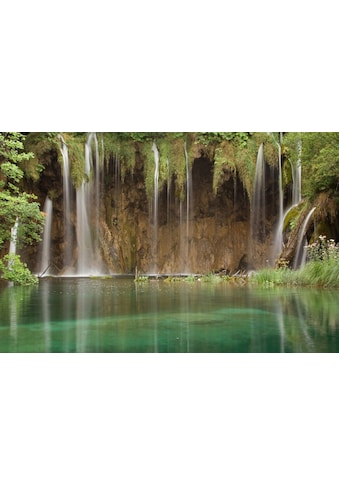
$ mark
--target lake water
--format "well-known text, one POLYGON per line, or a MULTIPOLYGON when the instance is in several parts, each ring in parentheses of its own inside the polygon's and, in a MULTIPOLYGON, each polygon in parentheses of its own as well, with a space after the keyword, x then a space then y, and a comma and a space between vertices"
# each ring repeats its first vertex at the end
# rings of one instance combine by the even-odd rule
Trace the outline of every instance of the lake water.
POLYGON ((38 286, 33 288, 7 287, 0 289, 0 352, 135 352, 203 352, 208 353, 239 352, 339 352, 339 329, 338 292, 315 289, 288 289, 233 287, 226 283, 149 281, 144 283, 136 283, 131 279, 117 278, 101 279, 79 278, 41 279, 38 286))

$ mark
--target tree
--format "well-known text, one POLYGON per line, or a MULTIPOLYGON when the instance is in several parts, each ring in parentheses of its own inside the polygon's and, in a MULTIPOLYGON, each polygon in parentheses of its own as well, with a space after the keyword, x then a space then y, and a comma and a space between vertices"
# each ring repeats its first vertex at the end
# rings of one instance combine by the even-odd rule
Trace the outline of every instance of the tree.
POLYGON ((339 186, 339 132, 306 132, 304 133, 288 133, 284 139, 284 143, 286 150, 286 155, 294 164, 300 155, 298 145, 301 141, 301 159, 303 178, 303 195, 313 200, 319 193, 324 192, 331 194, 337 194, 339 186))
MULTIPOLYGON (((23 143, 26 137, 22 134, 17 132, 2 133, 0 135, 0 251, 3 253, 11 238, 11 230, 17 220, 18 222, 18 228, 17 241, 18 247, 35 244, 40 241, 44 223, 44 217, 40 211, 39 205, 36 201, 36 196, 25 192, 20 189, 20 183, 24 176, 24 172, 19 166, 22 161, 30 159, 34 157, 34 153, 25 153, 23 143)), ((7 272, 2 272, 2 278, 11 279, 7 272)), ((20 284, 20 281, 15 281, 15 275, 13 271, 13 281, 20 284)))

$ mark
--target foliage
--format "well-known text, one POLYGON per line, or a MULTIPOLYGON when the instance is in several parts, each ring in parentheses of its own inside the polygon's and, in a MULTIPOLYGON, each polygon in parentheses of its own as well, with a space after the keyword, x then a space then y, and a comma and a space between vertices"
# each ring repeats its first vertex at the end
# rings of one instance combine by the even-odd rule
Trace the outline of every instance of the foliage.
MULTIPOLYGON (((234 178, 238 175, 250 199, 252 195, 253 183, 255 171, 255 167, 258 149, 260 145, 267 137, 257 136, 261 134, 253 134, 249 133, 245 143, 240 133, 234 133, 232 138, 229 133, 225 133, 225 140, 216 142, 214 154, 213 191, 216 193, 224 182, 232 175, 234 178)), ((220 136, 215 139, 220 140, 220 136)), ((197 137, 199 140, 199 133, 197 137)))
POLYGON ((207 273, 209 274, 202 275, 200 279, 203 283, 206 283, 215 284, 220 282, 224 280, 220 277, 220 275, 213 273, 207 273))
POLYGON ((339 245, 335 243, 333 239, 327 240, 326 236, 320 236, 316 242, 307 246, 307 250, 308 262, 298 270, 294 270, 284 267, 278 269, 266 268, 253 273, 250 278, 251 283, 260 285, 265 287, 280 286, 318 286, 328 288, 339 288, 339 245))
MULTIPOLYGON (((86 179, 85 168, 85 150, 84 145, 86 141, 86 133, 60 133, 67 146, 70 170, 70 176, 75 188, 81 187, 82 182, 86 179)), ((57 151, 58 161, 62 167, 63 165, 63 156, 61 150, 60 144, 60 140, 58 138, 57 143, 58 149, 57 151)))
POLYGON ((136 142, 133 138, 130 133, 106 132, 102 134, 103 152, 103 157, 104 161, 108 166, 114 160, 119 160, 121 181, 123 181, 128 173, 134 174, 136 162, 136 142))
POLYGON ((5 280, 12 281, 15 285, 19 285, 26 286, 38 283, 38 278, 31 273, 26 264, 21 261, 20 256, 11 254, 7 254, 0 262, 0 266, 1 278, 5 280))
POLYGON ((149 277, 146 275, 138 275, 140 274, 136 275, 134 281, 137 283, 144 283, 149 281, 149 277))
MULTIPOLYGON (((25 175, 19 165, 25 161, 27 161, 34 157, 33 153, 24 151, 24 143, 25 137, 21 133, 11 132, 6 133, 0 133, 0 249, 4 249, 4 245, 10 241, 11 237, 11 229, 18 220, 17 247, 31 245, 40 241, 44 223, 44 217, 40 211, 39 205, 36 201, 36 196, 20 190, 20 183, 25 175)), ((4 279, 10 279, 18 284, 28 284, 32 282, 29 277, 30 273, 26 266, 21 263, 19 257, 6 256, 0 261, 4 279), (7 258, 14 258, 12 261, 7 258)))
POLYGON ((328 288, 339 288, 339 266, 338 262, 329 259, 325 261, 311 261, 305 264, 305 266, 298 271, 298 280, 300 285, 309 286, 316 286, 328 288))
POLYGON ((24 245, 33 244, 41 240, 40 236, 43 230, 44 218, 40 211, 39 204, 35 201, 37 196, 20 191, 20 183, 24 175, 24 173, 19 166, 20 163, 34 156, 32 153, 27 153, 23 152, 24 147, 23 142, 25 137, 19 133, 0 133, 0 206, 1 210, 0 215, 0 248, 11 239, 11 229, 14 225, 17 219, 19 220, 18 243, 24 245))
POLYGON ((49 163, 51 152, 57 152, 59 145, 58 134, 50 132, 31 132, 27 134, 24 143, 25 151, 31 151, 35 156, 29 160, 25 160, 22 165, 25 177, 32 179, 36 183, 39 179, 41 174, 44 170, 46 165, 49 163))
POLYGON ((103 133, 104 157, 106 164, 110 164, 114 159, 119 161, 121 180, 124 180, 128 173, 133 174, 136 168, 137 156, 141 154, 143 165, 145 187, 148 198, 152 198, 154 191, 154 155, 152 147, 155 141, 159 154, 159 191, 167 183, 169 187, 173 177, 176 187, 176 195, 182 200, 185 196, 186 170, 186 163, 184 147, 185 141, 191 166, 193 161, 194 137, 191 133, 171 132, 166 133, 160 132, 116 132, 114 133, 103 133))
POLYGON ((83 182, 86 178, 85 169, 85 155, 84 146, 85 140, 80 138, 75 138, 66 136, 65 140, 67 144, 68 148, 68 152, 70 168, 70 176, 75 188, 79 188, 83 182))
POLYGON ((218 144, 224 141, 232 142, 241 146, 245 147, 251 134, 250 132, 201 132, 197 134, 197 142, 201 143, 206 146, 210 144, 218 144))
MULTIPOLYGON (((141 150, 143 155, 144 161, 144 178, 147 197, 151 199, 154 191, 154 187, 155 157, 152 147, 153 147, 153 141, 147 141, 142 144, 141 150)), ((160 159, 159 162, 160 164, 160 159)))
POLYGON ((299 218, 303 211, 304 207, 304 203, 299 203, 299 204, 290 208, 286 214, 283 223, 283 229, 284 233, 288 229, 293 230, 296 226, 299 218))
POLYGON ((306 132, 304 133, 287 133, 284 139, 285 155, 290 162, 295 164, 300 155, 298 142, 301 142, 301 160, 303 175, 303 181, 302 192, 304 196, 312 199, 320 192, 327 191, 331 193, 337 192, 339 184, 339 132, 306 132))
POLYGON ((333 239, 327 239, 325 235, 320 235, 316 241, 306 246, 307 259, 310 261, 331 261, 339 265, 339 244, 336 244, 333 239))
POLYGON ((296 282, 296 272, 295 272, 288 268, 281 268, 275 269, 268 267, 255 272, 250 275, 250 283, 259 285, 264 287, 268 287, 284 285, 287 286, 294 285, 296 282))

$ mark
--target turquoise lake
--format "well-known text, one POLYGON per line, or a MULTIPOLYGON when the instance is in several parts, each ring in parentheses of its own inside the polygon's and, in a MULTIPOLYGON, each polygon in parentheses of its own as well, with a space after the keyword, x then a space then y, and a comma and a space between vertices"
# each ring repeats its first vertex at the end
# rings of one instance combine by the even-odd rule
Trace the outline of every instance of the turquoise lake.
POLYGON ((197 282, 169 282, 158 280, 136 283, 132 279, 124 278, 93 279, 88 278, 47 278, 41 280, 37 288, 6 287, 0 288, 0 352, 37 352, 126 353, 181 352, 202 353, 335 352, 339 351, 339 333, 338 292, 315 289, 263 288, 233 287, 224 282, 215 283, 197 282))

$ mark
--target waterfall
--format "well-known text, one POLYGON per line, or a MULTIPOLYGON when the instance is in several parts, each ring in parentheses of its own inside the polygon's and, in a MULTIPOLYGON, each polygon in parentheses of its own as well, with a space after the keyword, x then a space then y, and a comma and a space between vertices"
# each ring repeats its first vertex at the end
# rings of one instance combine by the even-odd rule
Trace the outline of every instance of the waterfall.
POLYGON ((170 220, 170 207, 171 195, 170 193, 171 189, 171 185, 170 166, 170 162, 168 157, 166 158, 167 176, 167 208, 166 213, 167 217, 166 219, 168 224, 170 220))
POLYGON ((190 271, 189 265, 189 246, 191 235, 191 226, 190 222, 192 217, 192 196, 193 192, 192 181, 192 171, 190 167, 186 141, 184 143, 184 148, 186 171, 186 203, 185 218, 183 212, 183 204, 180 200, 180 252, 182 268, 186 273, 190 271))
POLYGON ((51 200, 47 196, 44 204, 45 222, 43 235, 42 246, 42 252, 40 270, 40 276, 49 274, 50 260, 51 237, 52 221, 52 217, 53 205, 51 200))
MULTIPOLYGON (((74 190, 71 182, 70 171, 70 164, 67 144, 61 134, 59 137, 61 144, 60 148, 63 162, 63 199, 64 221, 64 255, 63 260, 65 273, 78 275, 99 274, 104 270, 99 247, 100 243, 99 236, 100 204, 100 183, 102 170, 99 152, 99 145, 97 137, 95 133, 89 133, 84 149, 85 153, 84 180, 76 190, 75 206, 76 222, 77 261, 75 270, 73 261, 74 245, 73 226, 72 219, 74 216, 74 201, 72 204, 72 194, 74 190)), ((103 149, 103 138, 101 141, 103 149)))
POLYGON ((153 207, 153 272, 157 274, 158 266, 157 268, 158 258, 158 212, 159 190, 159 151, 154 140, 152 147, 152 150, 154 154, 154 184, 153 207))
POLYGON ((76 229, 78 250, 77 267, 76 275, 100 274, 103 270, 103 263, 100 255, 99 240, 99 213, 100 191, 100 163, 97 137, 95 133, 90 133, 85 144, 85 165, 84 170, 85 178, 79 188, 76 189, 76 214, 77 224, 76 229), (94 145, 94 157, 93 154, 93 143, 94 145))
POLYGON ((19 219, 17 217, 16 220, 12 228, 11 229, 11 236, 9 250, 9 255, 13 255, 14 256, 16 255, 17 237, 19 223, 19 219))
POLYGON ((298 144, 298 156, 297 163, 294 165, 291 161, 292 185, 292 203, 283 213, 283 200, 282 177, 281 142, 282 144, 282 134, 280 134, 280 144, 278 144, 279 158, 279 211, 278 220, 275 232, 272 256, 272 260, 275 261, 281 253, 283 249, 283 231, 284 221, 287 213, 301 201, 301 140, 298 144))
POLYGON ((305 246, 307 241, 306 238, 306 233, 309 222, 312 215, 316 207, 313 207, 309 212, 305 220, 299 233, 298 238, 297 248, 295 256, 293 263, 293 269, 296 269, 303 266, 305 264, 306 256, 306 251, 305 246))
POLYGON ((299 141, 298 146, 298 157, 296 165, 291 164, 292 178, 293 183, 292 196, 292 205, 298 204, 300 202, 301 198, 301 154, 302 146, 301 141, 299 141))
POLYGON ((283 206, 283 199, 282 176, 282 158, 281 149, 282 137, 282 133, 280 133, 280 141, 276 143, 278 147, 278 219, 274 235, 272 257, 273 263, 278 258, 282 250, 283 246, 283 223, 284 219, 283 206))
POLYGON ((68 148, 66 143, 62 135, 58 135, 61 142, 61 146, 60 148, 62 156, 63 162, 63 190, 64 230, 64 267, 68 267, 72 264, 73 242, 73 236, 71 220, 72 209, 71 204, 71 189, 72 191, 70 176, 70 166, 69 161, 68 148))
POLYGON ((250 223, 251 241, 258 240, 264 241, 265 237, 265 217, 266 213, 265 190, 265 165, 263 149, 263 144, 262 142, 258 150, 256 163, 254 184, 251 207, 250 223))
MULTIPOLYGON (((15 257, 16 253, 17 239, 17 235, 19 223, 18 216, 12 228, 11 229, 11 236, 9 250, 9 255, 11 258, 11 256, 15 257)), ((8 267, 9 269, 13 266, 13 261, 9 259, 8 263, 8 267)), ((13 283, 11 280, 9 283, 10 287, 11 285, 12 287, 13 283)))

